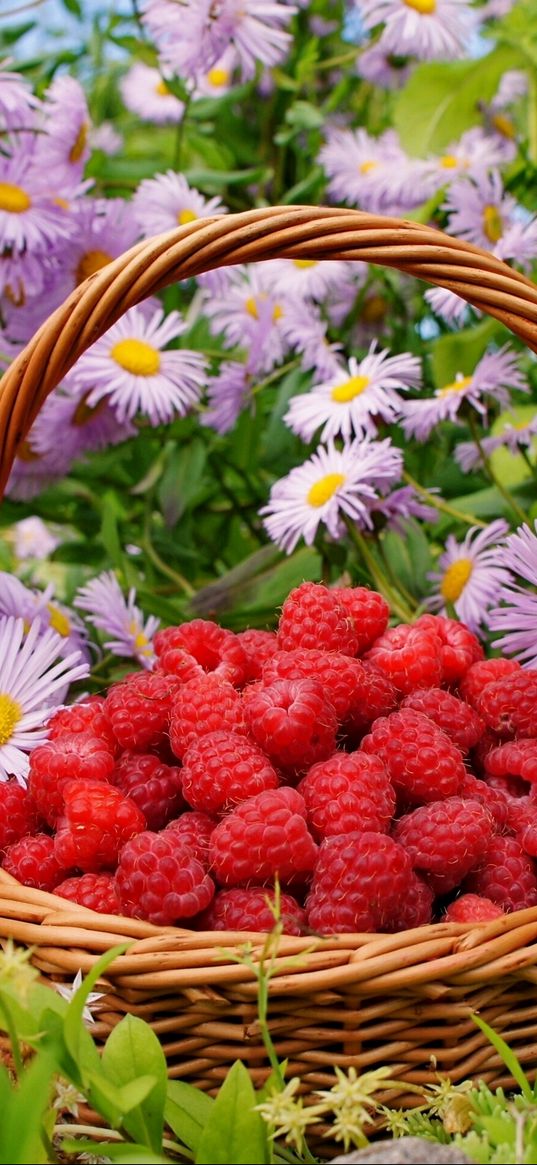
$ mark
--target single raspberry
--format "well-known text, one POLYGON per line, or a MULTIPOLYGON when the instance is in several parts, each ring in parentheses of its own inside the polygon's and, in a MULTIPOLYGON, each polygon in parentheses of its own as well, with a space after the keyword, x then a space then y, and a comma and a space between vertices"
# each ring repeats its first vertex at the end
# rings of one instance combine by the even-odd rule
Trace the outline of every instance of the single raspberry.
POLYGON ((106 713, 111 723, 116 738, 121 748, 142 751, 157 748, 167 741, 171 708, 180 683, 175 677, 146 671, 140 671, 131 674, 121 681, 111 686, 106 697, 106 713))
POLYGON ((120 790, 107 783, 84 780, 73 780, 66 783, 63 790, 64 808, 62 817, 58 820, 56 836, 54 842, 56 858, 66 867, 73 866, 85 872, 97 872, 103 869, 115 867, 121 847, 131 838, 145 829, 145 817, 134 801, 124 796, 120 790))
POLYGON ((210 864, 219 883, 225 887, 243 883, 273 881, 276 876, 283 882, 293 881, 297 875, 309 875, 313 869, 317 858, 317 847, 307 828, 305 801, 294 788, 282 787, 261 793, 240 804, 217 825, 211 836, 210 849, 210 864))
POLYGON ((55 887, 55 893, 59 896, 99 913, 116 915, 121 913, 121 908, 115 884, 114 875, 107 873, 86 873, 79 876, 68 878, 55 887))
POLYGON ((430 688, 415 691, 409 694, 401 704, 401 710, 411 708, 427 716, 452 739, 464 755, 477 744, 485 729, 484 722, 472 708, 449 692, 439 688, 430 688))
POLYGON ((134 802, 142 812, 148 827, 156 831, 163 828, 186 807, 182 789, 182 770, 178 765, 170 766, 161 761, 156 755, 125 751, 117 763, 111 778, 112 783, 134 802))
POLYGON ((482 691, 488 684, 515 674, 521 671, 521 666, 517 661, 501 658, 483 659, 479 660, 470 667, 460 682, 459 688, 461 696, 471 707, 476 707, 482 691))
POLYGON ((409 854, 390 837, 372 831, 328 837, 321 845, 310 891, 306 901, 306 914, 309 927, 319 934, 370 932, 386 929, 396 919, 400 903, 404 900, 413 873, 409 854))
POLYGON ((207 908, 214 895, 214 883, 199 860, 190 852, 186 845, 179 844, 173 832, 156 833, 147 831, 138 834, 124 845, 120 855, 115 881, 122 912, 131 917, 141 918, 157 925, 171 925, 191 918, 207 908))
POLYGON ((313 582, 305 582, 290 592, 283 604, 278 627, 278 641, 280 650, 293 650, 299 648, 315 648, 327 651, 338 651, 350 656, 356 655, 359 645, 359 636, 354 625, 354 621, 347 608, 338 598, 335 592, 324 585, 313 582))
POLYGON ((353 695, 351 706, 342 726, 343 730, 351 742, 358 743, 363 735, 379 717, 388 715, 397 708, 400 698, 400 694, 385 673, 377 668, 374 664, 365 661, 360 661, 363 669, 361 687, 353 695))
POLYGON ((444 894, 455 888, 484 855, 493 836, 494 822, 486 808, 477 801, 468 800, 461 797, 453 797, 422 806, 400 819, 394 829, 392 837, 410 853, 414 869, 425 875, 435 893, 444 894))
POLYGON ((247 669, 246 678, 247 682, 260 679, 265 663, 279 650, 277 634, 273 631, 250 628, 237 633, 237 637, 245 653, 247 661, 247 669))
POLYGON ((465 624, 453 619, 438 615, 424 614, 416 620, 415 626, 426 630, 435 634, 440 642, 440 654, 442 665, 442 681, 449 685, 459 683, 472 665, 477 661, 482 660, 484 656, 483 648, 476 636, 465 624))
POLYGON ((515 835, 523 850, 532 857, 537 857, 537 805, 534 799, 527 797, 523 797, 516 800, 510 800, 508 804, 507 825, 510 832, 515 835))
POLYGON ((332 588, 332 593, 345 608, 353 621, 358 640, 358 645, 356 654, 360 655, 369 649, 373 644, 386 630, 390 615, 390 608, 386 600, 380 593, 363 586, 354 587, 338 587, 332 588))
POLYGON ((381 670, 399 691, 405 695, 419 688, 427 688, 439 686, 442 679, 442 666, 439 640, 435 634, 413 625, 401 625, 389 629, 378 639, 365 657, 381 670))
POLYGON ((115 762, 113 753, 105 742, 89 733, 80 732, 62 735, 35 748, 30 755, 29 777, 28 788, 41 816, 50 826, 54 826, 63 808, 63 788, 66 782, 73 779, 87 779, 109 783, 115 762))
POLYGON ((507 913, 537 905, 537 878, 532 860, 525 852, 517 839, 507 836, 495 836, 490 844, 484 857, 476 868, 468 875, 463 885, 463 891, 477 894, 489 898, 507 913))
POLYGON ((39 814, 35 801, 26 788, 19 785, 15 779, 10 779, 0 784, 0 856, 9 846, 18 841, 26 835, 36 833, 39 826, 39 814))
POLYGON ((243 705, 247 723, 252 737, 275 765, 293 773, 305 772, 316 761, 325 759, 335 751, 337 726, 336 713, 319 680, 310 678, 293 680, 281 680, 265 686, 247 688, 243 695, 243 705))
POLYGON ((503 909, 489 898, 470 893, 466 893, 457 898, 449 905, 444 913, 442 921, 464 923, 485 923, 503 915, 503 909))
POLYGON ((47 728, 49 740, 57 739, 65 735, 82 734, 87 733, 104 741, 112 752, 117 752, 118 746, 110 722, 106 714, 104 697, 92 697, 85 701, 57 710, 48 723, 47 728))
POLYGON ((537 672, 522 669, 517 673, 494 681, 486 686, 479 695, 476 705, 477 710, 491 729, 502 737, 537 737, 537 672))
POLYGON ((186 846, 199 861, 208 869, 209 863, 209 844, 212 833, 218 821, 202 812, 186 811, 179 817, 168 824, 164 830, 165 834, 172 833, 182 845, 186 846))
POLYGON ((478 778, 467 772, 458 794, 465 799, 479 802, 489 811, 499 832, 503 831, 507 820, 508 808, 508 799, 502 789, 493 787, 487 780, 478 778))
POLYGON ((335 710, 337 718, 340 723, 349 717, 354 704, 361 704, 365 685, 365 669, 361 661, 338 652, 328 652, 317 649, 298 649, 290 651, 279 651, 268 660, 263 670, 263 684, 268 685, 279 680, 292 680, 309 677, 319 680, 335 710))
POLYGON ((404 895, 390 919, 385 922, 384 929, 390 933, 394 933, 413 928, 430 924, 432 920, 434 897, 433 891, 426 881, 413 871, 410 876, 404 895))
POLYGON ((221 731, 207 734, 193 741, 184 755, 182 773, 184 795, 192 808, 211 814, 219 814, 264 790, 277 788, 280 783, 279 777, 268 759, 258 746, 245 737, 231 732, 221 731))
POLYGON ((24 885, 50 892, 72 872, 72 868, 60 861, 55 853, 54 837, 42 833, 27 835, 7 848, 2 864, 4 870, 24 885))
POLYGON ((244 649, 234 633, 209 620, 194 619, 190 622, 158 631, 154 639, 154 646, 160 671, 178 676, 181 680, 185 681, 207 674, 214 674, 236 686, 241 686, 247 679, 247 660, 244 649))
POLYGON ((169 731, 171 748, 174 754, 182 759, 187 749, 192 742, 205 734, 226 729, 234 733, 246 734, 246 726, 243 707, 239 693, 229 682, 220 678, 213 673, 187 682, 178 691, 172 711, 169 731))
POLYGON ((537 782, 537 739, 530 737, 517 740, 509 741, 489 751, 484 762, 486 773, 499 777, 517 777, 532 784, 537 782))
POLYGON ((530 797, 537 793, 537 786, 532 785, 529 790, 526 782, 517 777, 507 776, 503 777, 490 774, 486 774, 485 778, 485 782, 488 787, 502 794, 507 799, 526 797, 529 793, 530 797))
POLYGON ((384 833, 388 832, 395 809, 395 793, 384 765, 377 757, 358 752, 349 753, 336 752, 330 759, 316 763, 301 780, 298 790, 305 799, 309 827, 316 840, 332 835, 363 831, 384 833))
POLYGON ((371 733, 362 740, 361 749, 366 753, 376 755, 383 761, 397 793, 413 803, 426 803, 458 795, 467 774, 459 748, 429 718, 409 708, 378 720, 373 724, 371 733))
MULTIPOLYGON (((275 896, 271 888, 252 886, 248 888, 234 888, 217 892, 210 906, 197 921, 197 929, 223 931, 249 931, 267 933, 273 930, 276 923, 274 911, 269 903, 274 904, 275 896)), ((304 933, 306 919, 305 912, 296 899, 287 893, 280 893, 279 898, 279 918, 283 926, 283 933, 298 936, 304 933)))

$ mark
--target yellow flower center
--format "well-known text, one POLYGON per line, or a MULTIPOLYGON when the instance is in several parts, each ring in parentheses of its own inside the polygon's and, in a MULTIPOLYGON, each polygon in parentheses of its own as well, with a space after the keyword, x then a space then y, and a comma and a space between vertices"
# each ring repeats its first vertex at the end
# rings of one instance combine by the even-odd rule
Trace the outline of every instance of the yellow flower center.
POLYGON ((375 169, 379 165, 378 161, 374 160, 366 160, 359 165, 358 169, 360 173, 365 175, 375 169))
POLYGON ((450 169, 456 168, 458 163, 457 158, 453 155, 446 154, 441 157, 440 160, 441 165, 443 168, 450 169))
POLYGON ((486 236, 490 242, 495 243, 500 239, 503 232, 503 224, 502 219, 497 207, 490 205, 486 205, 483 211, 483 228, 486 236))
POLYGON ((339 403, 348 403, 364 392, 370 383, 369 376, 357 375, 350 378, 343 383, 333 388, 331 395, 332 400, 339 403))
POLYGON ((160 367, 160 352, 150 344, 136 338, 121 340, 114 345, 110 352, 111 357, 126 371, 136 376, 151 376, 156 374, 160 367))
POLYGON ((422 15, 432 15, 436 10, 436 0, 403 0, 406 6, 416 11, 422 15))
POLYGON ((71 624, 69 619, 59 608, 48 602, 47 607, 50 618, 50 626, 55 630, 63 637, 67 638, 71 632, 71 624))
POLYGON ((98 403, 93 406, 89 406, 87 402, 89 391, 80 399, 72 416, 70 423, 77 427, 82 427, 90 421, 97 415, 105 409, 107 401, 105 396, 98 403))
POLYGON ((8 742, 12 735, 14 729, 21 718, 23 713, 21 705, 6 693, 0 693, 0 747, 8 742))
POLYGON ((164 80, 160 79, 156 86, 154 91, 156 95, 161 96, 166 96, 170 95, 170 91, 164 80))
POLYGON ((112 261, 112 256, 106 252, 97 249, 85 253, 80 259, 76 269, 75 276, 78 285, 90 276, 94 274, 112 261))
POLYGON ((310 268, 317 265, 317 261, 300 259, 294 259, 293 264, 299 269, 305 269, 310 268))
POLYGON ((473 571, 473 562, 468 558, 461 558, 448 566, 445 572, 441 583, 440 590, 443 597, 448 603, 453 603, 458 600, 464 589, 473 571))
POLYGON ((514 139, 516 136, 516 130, 512 120, 502 113, 498 113, 493 115, 491 119, 493 127, 504 137, 510 140, 514 139))
POLYGON ((229 82, 230 76, 230 71, 220 67, 213 68, 207 73, 206 78, 209 83, 215 87, 220 87, 225 85, 229 82))
POLYGON ((138 628, 138 624, 133 620, 129 625, 129 631, 134 637, 134 647, 142 654, 146 656, 150 656, 152 652, 151 644, 143 631, 138 628))
POLYGON ((465 376, 458 379, 442 388, 437 392, 437 396, 442 397, 454 393, 460 393, 469 386, 472 381, 472 376, 465 376))
MULTIPOLYGON (((255 296, 250 296, 245 303, 245 310, 251 317, 257 320, 259 319, 258 305, 255 296)), ((279 304, 275 304, 272 314, 272 322, 276 323, 283 315, 283 310, 279 304)), ((266 293, 261 292, 259 296, 259 301, 264 301, 268 298, 266 293)))
POLYGON ((310 489, 307 495, 307 502, 314 507, 320 507, 330 500, 337 491, 344 483, 346 479, 346 475, 339 473, 329 473, 315 483, 310 489))
POLYGON ((21 460, 27 463, 39 460, 40 454, 31 448, 28 440, 23 440, 17 449, 17 457, 21 460))
POLYGON ((9 183, 0 182, 0 209, 9 213, 23 213, 31 207, 32 201, 27 192, 17 185, 9 183))
POLYGON ((374 324, 382 321, 386 314, 388 305, 385 299, 380 295, 372 295, 366 299, 363 305, 361 316, 362 320, 366 323, 374 324))
POLYGON ((185 208, 177 214, 177 220, 180 225, 185 225, 196 220, 197 220, 198 216, 193 210, 185 208))
POLYGON ((87 122, 83 122, 80 127, 78 133, 68 156, 69 163, 76 163, 80 160, 86 147, 89 127, 87 122))

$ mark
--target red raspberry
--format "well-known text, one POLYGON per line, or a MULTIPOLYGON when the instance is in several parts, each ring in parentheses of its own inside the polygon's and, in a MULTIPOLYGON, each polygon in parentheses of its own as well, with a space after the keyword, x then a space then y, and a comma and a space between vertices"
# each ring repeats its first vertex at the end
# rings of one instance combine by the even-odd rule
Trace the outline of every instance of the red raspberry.
POLYGON ((82 734, 89 734, 105 742, 111 751, 115 753, 118 747, 111 725, 105 711, 105 699, 98 697, 91 697, 90 699, 58 710, 49 721, 47 727, 49 740, 57 739, 65 735, 82 734))
POLYGON ((337 726, 337 718, 333 706, 325 694, 321 683, 317 679, 305 678, 294 680, 280 680, 266 686, 246 689, 243 695, 244 710, 251 735, 275 765, 293 773, 303 772, 317 761, 325 759, 335 751, 337 726))
POLYGON ((468 800, 473 800, 481 803, 489 812, 494 820, 497 830, 501 832, 506 824, 508 811, 508 799, 504 791, 500 788, 495 788, 487 781, 476 777, 472 774, 467 772, 459 792, 460 796, 468 800))
POLYGON ((363 586, 355 587, 338 587, 332 588, 332 593, 345 608, 353 621, 358 640, 358 645, 356 654, 360 655, 371 647, 377 638, 381 636, 387 628, 390 614, 390 608, 386 600, 380 593, 363 586))
POLYGON ((172 821, 166 826, 165 833, 172 833, 179 842, 191 851, 193 855, 208 869, 209 863, 209 848, 210 838, 218 821, 201 812, 186 811, 178 818, 172 821))
POLYGON ((236 686, 240 686, 245 682, 247 674, 247 659, 243 647, 234 633, 209 620, 195 619, 188 623, 158 631, 154 639, 154 646, 159 662, 159 670, 176 676, 185 681, 207 674, 214 674, 236 686))
POLYGON ((361 689, 357 690, 347 717, 344 722, 343 729, 351 741, 359 742, 364 733, 368 731, 375 720, 382 716, 387 716, 397 708, 400 698, 400 694, 386 675, 373 664, 366 661, 361 661, 363 670, 361 689))
POLYGON ((426 630, 436 635, 440 642, 440 653, 442 665, 442 681, 447 684, 457 684, 475 662, 483 659, 484 653, 482 646, 477 638, 464 623, 443 616, 426 614, 416 620, 415 626, 426 630))
POLYGON ((523 797, 516 800, 511 800, 508 804, 507 822, 509 830, 515 835, 523 850, 532 857, 537 857, 537 805, 531 797, 523 797))
POLYGON ((211 837, 210 848, 210 864, 220 885, 234 886, 242 883, 272 881, 277 875, 282 883, 294 880, 296 875, 312 873, 317 857, 317 847, 307 828, 305 801, 297 791, 289 787, 282 787, 276 790, 265 791, 242 803, 217 825, 211 837))
POLYGON ((263 670, 263 684, 269 685, 278 680, 292 680, 309 677, 319 680, 335 710, 338 721, 342 722, 348 718, 355 703, 361 704, 365 685, 365 669, 360 660, 344 655, 340 652, 327 652, 316 649, 298 649, 291 651, 279 651, 267 662, 263 670))
POLYGON ((82 780, 74 780, 66 783, 63 790, 64 804, 64 814, 59 820, 54 841, 56 858, 66 867, 73 866, 85 872, 97 872, 104 868, 115 868, 121 847, 133 836, 145 829, 145 817, 134 802, 122 794, 120 790, 106 783, 82 780))
POLYGON ((276 632, 251 628, 238 633, 237 637, 245 653, 247 661, 247 672, 246 676, 247 682, 260 679, 264 665, 279 650, 276 632))
POLYGON ((481 737, 477 744, 471 751, 471 759, 474 770, 483 775, 485 774, 485 765, 486 757, 489 751, 498 746, 498 738, 489 728, 485 728, 481 737))
POLYGON ((185 845, 179 843, 172 832, 155 833, 147 831, 137 835, 124 845, 120 857, 115 880, 122 911, 130 917, 142 918, 157 925, 171 925, 190 918, 207 908, 214 895, 214 884, 204 867, 185 845))
POLYGON ((521 671, 521 666, 517 661, 502 658, 484 659, 479 660, 470 667, 460 682, 459 688, 462 698, 471 706, 476 707, 479 698, 485 686, 497 680, 513 675, 521 671))
POLYGON ((421 713, 406 709, 375 721, 371 733, 362 740, 361 748, 365 753, 377 755, 384 763, 396 791, 412 802, 420 804, 447 798, 458 794, 466 776, 466 769, 459 749, 430 719, 421 713))
POLYGON ((524 738, 519 740, 510 741, 488 752, 484 762, 486 773, 494 776, 505 777, 518 777, 527 782, 537 783, 537 739, 531 738, 524 738))
POLYGON ((55 853, 54 838, 41 832, 33 835, 27 835, 7 848, 2 864, 4 870, 24 885, 51 892, 72 870, 58 859, 55 853))
POLYGON ((162 675, 155 672, 139 671, 128 676, 122 681, 111 686, 106 697, 106 711, 117 740, 122 748, 142 751, 157 748, 167 741, 171 707, 179 686, 177 679, 168 675, 162 675))
POLYGON ((350 753, 336 752, 331 758, 313 765, 298 786, 298 790, 305 799, 308 823, 315 840, 321 840, 326 836, 364 831, 381 833, 388 832, 395 809, 395 793, 383 763, 376 757, 358 752, 350 753))
POLYGON ((115 884, 114 875, 106 873, 87 873, 76 877, 68 878, 55 887, 55 893, 59 896, 99 913, 116 915, 121 913, 121 908, 115 884))
POLYGON ((503 915, 504 911, 501 907, 488 898, 474 894, 466 893, 457 898, 447 907, 442 920, 446 922, 471 923, 485 923, 503 915))
POLYGON ((461 797, 453 797, 420 807, 398 821, 393 832, 394 839, 409 852, 414 869, 428 876, 428 883, 437 894, 443 894, 455 888, 484 855, 492 838, 494 827, 493 819, 485 807, 476 801, 467 800, 461 797))
POLYGON ((36 832, 39 826, 39 814, 34 800, 28 791, 17 783, 15 779, 10 779, 0 784, 0 856, 11 845, 25 836, 36 832))
POLYGON ((41 816, 50 826, 54 826, 63 808, 63 789, 66 782, 73 779, 87 779, 109 783, 114 767, 114 756, 108 745, 101 739, 87 733, 63 734, 54 740, 47 741, 33 750, 30 757, 29 780, 28 788, 41 816))
POLYGON ((503 795, 504 799, 516 799, 528 796, 532 797, 537 787, 532 785, 528 791, 528 784, 517 777, 512 777, 508 776, 504 777, 495 776, 491 774, 487 774, 485 778, 486 786, 503 795))
POLYGON ((392 933, 430 924, 432 920, 434 897, 433 890, 420 876, 412 872, 407 885, 404 898, 399 902, 397 910, 392 917, 385 925, 385 930, 392 933))
MULTIPOLYGON (((209 908, 197 921, 197 929, 223 931, 248 931, 270 933, 276 925, 274 913, 267 900, 274 902, 274 892, 266 887, 252 886, 248 888, 236 888, 218 891, 209 908)), ((285 934, 300 936, 304 933, 306 917, 304 911, 295 898, 283 892, 279 897, 279 914, 285 934)))
POLYGON ((354 621, 347 608, 338 598, 336 593, 324 585, 313 582, 305 582, 290 592, 283 605, 278 626, 278 642, 281 650, 292 650, 298 648, 315 648, 327 651, 339 651, 346 655, 355 656, 359 645, 359 637, 355 627, 354 621))
POLYGON ((328 837, 321 845, 311 888, 306 901, 306 914, 309 927, 319 934, 370 932, 386 929, 396 918, 401 901, 405 898, 412 875, 410 855, 389 836, 371 832, 328 837))
POLYGON ((415 691, 406 697, 401 705, 401 710, 409 708, 422 713, 430 718, 448 735, 464 754, 477 744, 485 729, 484 723, 475 711, 451 693, 440 688, 430 688, 415 691))
POLYGON ((462 890, 490 898, 507 913, 537 905, 537 878, 532 860, 524 851, 517 839, 507 836, 495 836, 480 864, 467 876, 462 890))
POLYGON ((537 737, 537 672, 522 669, 517 673, 494 681, 486 686, 478 697, 476 705, 477 710, 491 729, 502 737, 537 737))
POLYGON ((268 759, 258 746, 244 736, 228 732, 213 732, 205 735, 192 742, 184 755, 182 772, 184 796, 193 808, 211 814, 223 813, 237 804, 267 789, 276 789, 280 783, 279 777, 268 759))
POLYGON ((365 657, 384 673, 400 692, 407 694, 418 688, 438 687, 442 679, 442 666, 439 641, 436 635, 414 625, 400 625, 386 631, 375 643, 365 657))
POLYGON ((236 689, 227 681, 211 674, 186 682, 178 691, 172 711, 170 723, 170 742, 173 753, 181 759, 192 742, 205 734, 226 729, 234 733, 246 734, 246 727, 241 699, 236 689))
POLYGON ((156 831, 163 828, 185 808, 185 801, 182 790, 182 769, 178 766, 170 766, 162 762, 155 754, 144 754, 125 751, 117 763, 112 776, 112 783, 134 802, 142 812, 149 828, 156 831))

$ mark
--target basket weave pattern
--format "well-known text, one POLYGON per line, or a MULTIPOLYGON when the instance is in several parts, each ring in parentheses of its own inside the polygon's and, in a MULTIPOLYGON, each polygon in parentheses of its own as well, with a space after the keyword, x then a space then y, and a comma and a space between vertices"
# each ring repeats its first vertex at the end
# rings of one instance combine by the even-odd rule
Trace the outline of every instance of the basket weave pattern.
MULTIPOLYGON (((300 1074, 305 1094, 333 1084, 333 1065, 364 1070, 387 1064, 402 1086, 390 1103, 412 1102, 404 1083, 435 1083, 437 1070, 448 1074, 454 1082, 475 1074, 492 1084, 511 1083, 497 1056, 470 1018, 476 1010, 508 1040, 528 1069, 537 1064, 537 907, 480 925, 436 924, 393 935, 340 935, 333 938, 282 937, 270 990, 270 1028, 279 1057, 289 1059, 289 1074, 300 1074)), ((537 286, 490 254, 432 228, 349 210, 297 206, 263 209, 200 220, 137 245, 84 282, 43 325, 0 382, 0 496, 16 453, 45 399, 85 350, 132 306, 171 283, 220 266, 277 258, 360 260, 389 266, 456 292, 480 310, 499 319, 537 352, 537 286)), ((24 887, 0 870, 0 937, 35 946, 33 960, 46 978, 70 982, 78 970, 88 971, 101 952, 125 940, 133 945, 108 968, 94 1033, 102 1041, 127 1010, 147 1020, 161 1039, 172 1076, 187 1079, 206 1090, 216 1090, 236 1057, 246 1062, 257 1084, 269 1073, 257 1020, 255 974, 226 954, 248 941, 259 957, 264 938, 254 934, 192 932, 93 913, 55 896, 24 887)))

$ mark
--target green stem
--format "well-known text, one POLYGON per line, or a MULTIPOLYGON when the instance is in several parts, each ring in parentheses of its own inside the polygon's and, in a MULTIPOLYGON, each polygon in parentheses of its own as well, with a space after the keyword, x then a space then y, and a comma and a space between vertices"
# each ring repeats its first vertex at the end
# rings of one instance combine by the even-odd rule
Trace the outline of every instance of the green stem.
POLYGON ((413 487, 417 494, 435 509, 465 523, 470 526, 475 526, 486 529, 488 525, 473 515, 464 513, 448 503, 444 500, 431 493, 418 482, 405 470, 402 475, 404 481, 413 487))
POLYGON ((477 448, 487 474, 491 482, 497 489, 506 502, 518 521, 527 522, 527 516, 505 487, 495 472, 487 455, 483 447, 477 426, 476 419, 472 412, 468 414, 468 422, 473 440, 477 448))
POLYGON ((189 93, 185 100, 182 118, 178 123, 175 139, 175 143, 173 161, 174 170, 179 171, 181 162, 181 158, 184 140, 185 127, 193 95, 189 93))
POLYGON ((169 566, 159 555, 152 543, 149 531, 149 522, 146 520, 143 538, 139 540, 143 549, 159 572, 169 578, 179 587, 182 592, 190 598, 195 594, 195 589, 182 574, 169 566))
POLYGON ((292 370, 300 366, 302 358, 298 357, 292 359, 274 371, 261 381, 254 385, 251 392, 252 397, 292 370))
POLYGON ((390 604, 395 614, 405 622, 411 622, 414 617, 415 611, 406 604, 402 597, 391 585, 382 569, 370 551, 366 538, 351 519, 345 519, 350 536, 366 565, 375 584, 390 604))

